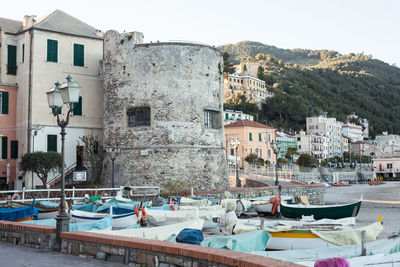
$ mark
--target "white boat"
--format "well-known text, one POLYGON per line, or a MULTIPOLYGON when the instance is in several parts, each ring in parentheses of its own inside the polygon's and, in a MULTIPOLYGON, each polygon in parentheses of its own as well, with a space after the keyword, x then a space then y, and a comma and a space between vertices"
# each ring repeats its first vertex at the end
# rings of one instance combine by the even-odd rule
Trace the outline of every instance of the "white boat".
MULTIPOLYGON (((107 216, 112 216, 112 227, 115 228, 125 228, 131 226, 136 225, 138 221, 138 217, 135 212, 133 212, 122 214, 111 214, 113 215, 106 213, 96 213, 84 211, 76 210, 71 210, 71 222, 74 223, 85 222, 89 222, 102 219, 103 218, 107 216)), ((139 213, 139 216, 141 216, 141 213, 139 213)))
POLYGON ((58 210, 39 210, 38 216, 37 219, 39 220, 48 219, 52 219, 56 218, 56 217, 58 214, 58 210))
MULTIPOLYGON (((270 213, 272 208, 272 203, 270 203, 270 199, 276 196, 262 196, 264 197, 253 198, 251 199, 252 203, 252 205, 255 209, 257 213, 270 213)), ((289 200, 293 198, 294 197, 290 196, 283 195, 282 197, 281 195, 281 200, 284 201, 289 200)), ((280 208, 278 206, 278 212, 280 212, 280 208)))

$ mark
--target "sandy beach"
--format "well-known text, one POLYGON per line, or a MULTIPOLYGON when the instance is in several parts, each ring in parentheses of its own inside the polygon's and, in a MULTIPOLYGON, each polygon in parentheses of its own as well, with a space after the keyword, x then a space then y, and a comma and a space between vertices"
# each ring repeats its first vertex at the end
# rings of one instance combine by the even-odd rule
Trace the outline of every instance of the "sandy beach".
POLYGON ((359 213, 356 218, 357 226, 364 226, 372 223, 378 220, 379 216, 383 216, 382 222, 383 220, 384 229, 378 237, 379 239, 384 238, 394 232, 398 232, 400 228, 400 182, 386 182, 385 184, 372 186, 367 184, 354 185, 347 187, 333 187, 327 188, 325 199, 326 204, 347 203, 357 201, 363 194, 363 202, 359 213))

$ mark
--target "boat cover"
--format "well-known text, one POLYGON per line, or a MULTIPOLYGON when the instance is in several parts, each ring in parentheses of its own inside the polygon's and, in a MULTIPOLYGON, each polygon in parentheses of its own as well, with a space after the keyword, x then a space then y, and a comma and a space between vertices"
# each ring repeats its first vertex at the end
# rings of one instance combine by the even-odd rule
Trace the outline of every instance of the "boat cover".
POLYGON ((23 219, 32 216, 38 217, 38 209, 32 206, 27 206, 29 207, 15 208, 0 208, 0 220, 13 221, 23 219))
MULTIPOLYGON (((273 196, 264 196, 252 198, 251 197, 250 201, 268 201, 272 198, 277 196, 275 195, 271 195, 273 196)), ((294 197, 293 196, 285 195, 281 195, 281 199, 282 201, 285 200, 290 200, 294 197)))
POLYGON ((197 207, 204 206, 208 206, 212 204, 212 202, 205 198, 203 199, 195 199, 183 197, 181 197, 179 203, 182 206, 199 206, 197 207))
POLYGON ((173 234, 178 236, 179 232, 186 228, 196 229, 201 230, 203 227, 203 220, 199 219, 192 219, 194 220, 179 223, 156 227, 146 228, 133 229, 111 230, 92 230, 91 232, 113 235, 117 235, 121 236, 142 238, 165 241, 173 234))
POLYGON ((59 207, 59 203, 58 202, 46 201, 41 201, 38 203, 38 207, 39 206, 50 208, 57 208, 59 207))
POLYGON ((236 235, 226 236, 214 236, 205 238, 201 243, 202 246, 217 248, 222 249, 228 249, 234 251, 246 252, 257 251, 264 251, 267 245, 270 238, 270 234, 265 231, 260 230, 250 232, 236 235))
POLYGON ((178 211, 159 210, 151 209, 146 209, 147 220, 153 221, 158 223, 165 222, 181 222, 191 220, 195 218, 199 218, 205 220, 210 220, 210 221, 214 218, 218 218, 220 215, 225 213, 225 210, 220 206, 212 206, 208 207, 202 207, 194 209, 187 209, 183 207, 178 211))
MULTIPOLYGON (((148 207, 148 209, 155 210, 165 210, 172 211, 171 204, 165 204, 161 206, 156 206, 148 207)), ((176 204, 172 205, 174 206, 175 211, 178 211, 178 205, 176 204)), ((189 207, 191 207, 190 205, 189 207)))
MULTIPOLYGON (((91 222, 70 223, 69 227, 70 231, 87 231, 95 229, 100 229, 98 230, 107 229, 111 229, 112 225, 112 217, 110 216, 105 217, 105 218, 91 222)), ((35 220, 23 221, 23 223, 34 224, 39 225, 43 225, 47 226, 56 227, 56 220, 54 219, 45 219, 43 220, 35 220)))
POLYGON ((98 206, 93 203, 88 203, 90 204, 78 205, 72 205, 72 209, 75 210, 90 212, 96 212, 98 206))
POLYGON ((237 199, 223 199, 221 202, 222 209, 223 208, 225 208, 227 212, 231 211, 235 211, 236 209, 237 203, 237 199))
POLYGON ((375 240, 379 234, 383 229, 381 222, 376 222, 367 226, 356 229, 346 229, 338 231, 320 231, 312 229, 311 230, 312 233, 318 236, 326 241, 339 246, 349 245, 356 244, 361 244, 361 232, 366 229, 366 242, 370 242, 375 240))
MULTIPOLYGON (((272 251, 255 252, 251 252, 258 255, 287 261, 296 262, 301 264, 308 265, 304 263, 313 262, 310 266, 314 266, 314 262, 320 259, 336 257, 343 257, 350 258, 357 257, 361 255, 361 245, 348 245, 346 246, 341 246, 335 247, 323 248, 300 250, 272 251)), ((400 253, 400 236, 388 239, 382 239, 366 243, 366 247, 367 255, 389 254, 396 253, 400 253)), ((358 264, 353 266, 359 266, 358 264)))

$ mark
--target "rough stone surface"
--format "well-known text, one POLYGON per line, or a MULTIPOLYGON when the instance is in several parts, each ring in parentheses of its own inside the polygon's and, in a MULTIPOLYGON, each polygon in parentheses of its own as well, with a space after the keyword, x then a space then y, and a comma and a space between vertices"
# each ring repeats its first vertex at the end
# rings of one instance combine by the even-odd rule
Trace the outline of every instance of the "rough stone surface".
MULTIPOLYGON (((158 185, 178 181, 186 182, 188 189, 193 186, 197 190, 214 190, 228 188, 228 176, 225 151, 223 145, 224 131, 222 123, 223 108, 222 77, 223 62, 220 52, 209 46, 184 43, 168 43, 136 44, 135 35, 128 40, 125 34, 120 34, 115 31, 108 31, 104 37, 104 86, 105 90, 104 117, 104 144, 120 144, 121 152, 115 161, 115 185, 158 185), (150 107, 150 126, 128 127, 127 110, 139 107, 150 107), (204 110, 211 108, 219 112, 220 125, 215 129, 206 128, 204 110)), ((107 168, 108 173, 107 177, 111 177, 111 168, 107 168)))
POLYGON ((97 251, 96 254, 96 259, 100 260, 104 260, 104 262, 107 258, 107 254, 101 251, 97 251))

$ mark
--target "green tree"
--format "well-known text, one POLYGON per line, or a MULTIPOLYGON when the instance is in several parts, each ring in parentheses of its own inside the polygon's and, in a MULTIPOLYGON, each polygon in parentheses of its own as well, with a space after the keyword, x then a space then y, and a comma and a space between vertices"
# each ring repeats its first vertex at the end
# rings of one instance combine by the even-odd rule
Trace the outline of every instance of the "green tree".
POLYGON ((298 159, 297 162, 297 163, 299 166, 308 167, 315 167, 318 162, 315 158, 308 154, 301 154, 298 159))
POLYGON ((235 68, 233 63, 229 61, 229 59, 230 55, 226 52, 223 52, 224 69, 223 70, 224 73, 233 74, 235 72, 235 68))
POLYGON ((60 154, 56 152, 34 152, 30 153, 27 153, 22 156, 20 164, 21 171, 30 171, 35 173, 41 180, 44 186, 46 186, 48 176, 49 172, 53 170, 58 169, 62 172, 62 158, 60 154))
POLYGON ((285 157, 286 159, 294 161, 293 160, 293 156, 297 154, 297 149, 298 151, 297 147, 288 147, 287 151, 285 155, 285 157))
POLYGON ((251 164, 256 163, 259 157, 258 156, 258 155, 254 153, 250 153, 245 159, 245 161, 251 164))
POLYGON ((264 68, 261 66, 260 65, 257 71, 257 78, 258 78, 265 81, 265 77, 266 79, 264 72, 264 68))

